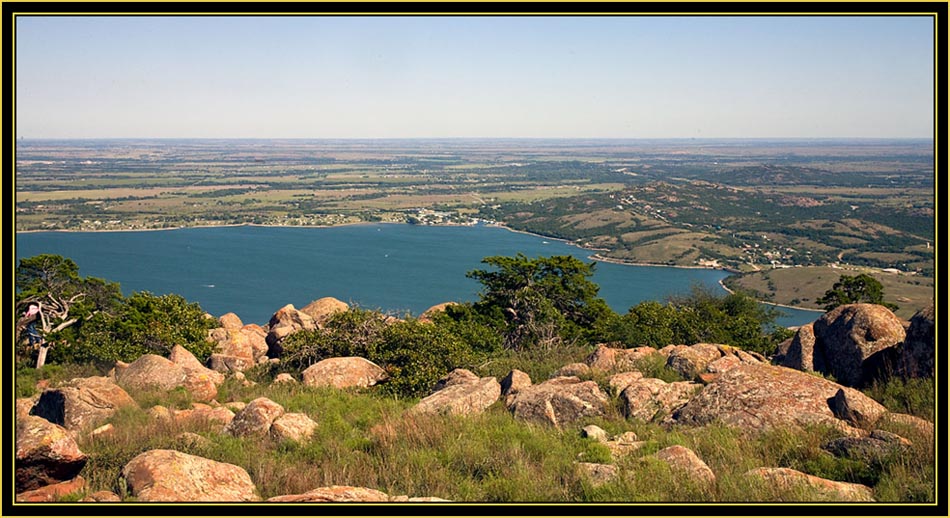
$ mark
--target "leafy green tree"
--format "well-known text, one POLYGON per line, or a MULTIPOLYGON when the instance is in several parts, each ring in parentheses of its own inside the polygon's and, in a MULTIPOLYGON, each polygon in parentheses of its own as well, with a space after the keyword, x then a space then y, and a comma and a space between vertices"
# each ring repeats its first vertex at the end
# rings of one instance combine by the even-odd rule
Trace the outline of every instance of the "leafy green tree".
POLYGON ((208 331, 218 325, 216 320, 207 316, 197 303, 193 303, 176 294, 156 295, 145 291, 133 293, 112 314, 98 314, 76 329, 62 347, 54 351, 54 358, 62 362, 85 362, 110 363, 116 361, 132 361, 144 354, 167 356, 175 345, 180 345, 194 354, 199 361, 205 362, 213 351, 214 345, 208 338, 208 331))
POLYGON ((123 302, 119 284, 92 277, 84 278, 79 275, 79 268, 73 260, 54 254, 42 254, 31 258, 21 259, 15 271, 17 324, 16 331, 18 337, 29 322, 20 317, 26 308, 35 304, 40 310, 35 323, 45 340, 38 353, 37 367, 41 367, 45 362, 47 350, 52 343, 62 343, 79 325, 101 312, 113 311, 123 302))
POLYGON ((883 305, 893 311, 898 309, 897 305, 884 301, 883 287, 881 283, 866 273, 855 276, 842 275, 830 290, 826 291, 824 295, 815 301, 819 304, 823 304, 825 310, 831 310, 841 305, 859 303, 867 303, 883 305))
POLYGON ((474 308, 482 314, 502 323, 505 348, 518 350, 527 347, 554 347, 566 340, 578 339, 587 330, 593 329, 598 320, 609 317, 612 313, 606 303, 597 297, 599 286, 588 279, 594 273, 594 263, 587 264, 571 256, 542 257, 531 259, 519 253, 516 257, 494 256, 481 260, 496 270, 475 270, 468 272, 467 276, 479 281, 484 288, 474 308))
POLYGON ((720 296, 703 287, 694 286, 689 295, 671 297, 666 305, 653 301, 643 302, 631 308, 612 328, 613 333, 608 339, 619 341, 631 346, 649 346, 659 348, 672 344, 721 343, 770 355, 776 344, 788 335, 783 328, 777 328, 774 323, 778 313, 775 309, 763 306, 750 296, 740 293, 720 296))

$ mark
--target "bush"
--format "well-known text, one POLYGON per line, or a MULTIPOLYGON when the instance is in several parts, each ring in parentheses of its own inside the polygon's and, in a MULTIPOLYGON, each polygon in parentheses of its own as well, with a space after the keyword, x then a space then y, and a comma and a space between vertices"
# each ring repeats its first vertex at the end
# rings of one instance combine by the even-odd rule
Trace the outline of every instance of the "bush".
POLYGON ((467 344, 444 328, 414 320, 409 320, 396 323, 386 328, 382 335, 382 340, 378 346, 378 356, 375 360, 387 371, 391 378, 384 384, 386 391, 403 396, 415 397, 427 395, 438 380, 454 368, 471 367, 476 357, 467 344))
POLYGON ((50 350, 50 359, 60 362, 92 362, 107 364, 117 361, 133 361, 145 353, 167 356, 175 345, 180 345, 194 354, 199 361, 204 362, 209 358, 215 346, 207 337, 208 331, 218 325, 216 320, 207 316, 197 303, 190 303, 180 295, 172 294, 157 296, 147 292, 136 292, 123 301, 113 313, 97 313, 89 318, 65 340, 50 350))

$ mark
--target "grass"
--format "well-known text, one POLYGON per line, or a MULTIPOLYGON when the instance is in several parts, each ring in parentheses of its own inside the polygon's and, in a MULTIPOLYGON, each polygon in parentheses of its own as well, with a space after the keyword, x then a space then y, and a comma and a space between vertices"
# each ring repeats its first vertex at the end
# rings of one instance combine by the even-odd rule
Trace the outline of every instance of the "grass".
MULTIPOLYGON (((134 456, 152 449, 172 449, 245 468, 263 498, 301 493, 327 485, 352 485, 378 489, 391 495, 434 496, 460 502, 783 502, 820 501, 829 497, 804 487, 781 489, 747 478, 744 473, 758 467, 787 467, 825 478, 869 485, 878 501, 913 502, 935 500, 934 442, 913 429, 894 424, 888 429, 914 442, 907 454, 888 456, 873 464, 832 457, 820 447, 841 433, 825 426, 753 432, 713 424, 699 428, 670 426, 625 419, 617 408, 610 408, 605 416, 585 419, 559 429, 517 420, 498 401, 482 414, 468 417, 420 415, 409 412, 418 400, 390 397, 372 389, 346 390, 266 383, 271 372, 249 372, 248 378, 259 381, 250 387, 230 378, 219 390, 218 400, 247 402, 264 396, 282 405, 287 412, 304 412, 319 424, 313 436, 305 442, 276 442, 268 438, 237 438, 221 433, 220 426, 205 422, 176 423, 151 419, 146 410, 157 403, 170 408, 187 408, 192 400, 180 391, 132 393, 141 408, 123 408, 110 419, 116 430, 110 437, 80 436, 79 446, 90 458, 81 474, 87 481, 87 493, 107 489, 132 502, 120 471, 134 456), (651 456, 670 445, 682 445, 694 451, 716 473, 717 481, 709 486, 698 484, 651 456), (627 456, 614 459, 603 444, 581 437, 580 428, 595 423, 611 436, 633 431, 644 446, 627 456), (596 488, 576 468, 577 461, 617 465, 620 477, 596 488), (176 437, 187 430, 207 438, 207 444, 185 444, 176 437)), ((481 368, 481 375, 504 376, 512 367, 528 371, 536 381, 544 380, 559 366, 583 359, 589 351, 579 347, 548 353, 511 353, 481 368)), ((893 409, 932 417, 933 402, 922 396, 933 391, 933 380, 882 384, 867 391, 893 409)), ((18 371, 18 382, 25 386, 42 377, 64 378, 75 374, 88 375, 90 366, 50 366, 40 372, 18 371)), ((664 377, 664 364, 643 362, 644 375, 664 377)))

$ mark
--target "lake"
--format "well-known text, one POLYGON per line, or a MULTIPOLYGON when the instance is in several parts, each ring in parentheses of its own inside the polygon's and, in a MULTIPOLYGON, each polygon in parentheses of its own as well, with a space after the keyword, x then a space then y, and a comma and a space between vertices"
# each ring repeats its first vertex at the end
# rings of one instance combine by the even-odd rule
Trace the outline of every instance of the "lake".
MULTIPOLYGON (((318 298, 331 296, 352 304, 402 315, 409 312, 416 316, 430 306, 447 301, 476 301, 480 285, 464 275, 470 270, 484 267, 482 257, 523 253, 528 256, 572 255, 587 261, 591 252, 563 242, 486 225, 466 227, 389 224, 363 224, 326 228, 266 227, 244 226, 133 232, 52 232, 16 234, 16 259, 47 253, 69 257, 79 265, 81 275, 99 277, 120 283, 124 294, 146 290, 155 294, 178 293, 215 316, 234 311, 245 323, 266 324, 275 311, 289 302, 299 308, 318 298)), ((719 270, 623 265, 598 262, 593 280, 601 286, 600 294, 617 313, 645 300, 665 300, 669 295, 687 294, 694 283, 721 290, 717 282, 728 275, 719 270)), ((787 327, 814 321, 822 312, 780 308, 785 315, 778 323, 787 327)))

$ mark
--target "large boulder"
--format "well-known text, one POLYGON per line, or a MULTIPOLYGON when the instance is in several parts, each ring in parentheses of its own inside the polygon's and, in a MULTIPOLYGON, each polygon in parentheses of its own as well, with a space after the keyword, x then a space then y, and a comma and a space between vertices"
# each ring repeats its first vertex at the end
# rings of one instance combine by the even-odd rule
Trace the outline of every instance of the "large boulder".
POLYGON ((448 307, 458 304, 454 302, 445 302, 432 306, 419 315, 418 321, 423 322, 430 323, 436 314, 440 313, 445 312, 448 307))
POLYGON ((74 495, 83 492, 87 486, 84 477, 78 476, 73 479, 45 486, 32 490, 25 491, 16 495, 16 502, 32 503, 41 502, 57 502, 69 495, 74 495))
POLYGON ((269 433, 272 423, 284 413, 284 408, 280 405, 265 397, 260 397, 247 404, 242 410, 238 412, 227 426, 225 432, 237 437, 260 437, 265 436, 269 433))
POLYGON ((850 304, 840 306, 826 313, 813 323, 816 345, 816 350, 820 348, 825 364, 822 370, 819 365, 814 365, 817 371, 833 375, 841 384, 854 387, 864 385, 868 380, 866 373, 865 360, 882 350, 892 347, 904 341, 906 333, 902 321, 884 306, 872 304, 850 304))
POLYGON ((107 377, 91 377, 87 378, 76 378, 56 388, 44 390, 31 413, 61 426, 72 432, 77 432, 87 428, 97 426, 114 414, 117 409, 127 406, 138 406, 126 391, 114 383, 112 379, 107 377))
POLYGON ((15 484, 17 493, 74 479, 86 463, 88 457, 81 451, 73 438, 66 429, 39 417, 27 416, 18 420, 16 425, 15 484))
POLYGON ((502 379, 500 383, 502 390, 502 394, 506 396, 510 395, 524 388, 533 385, 529 375, 521 370, 513 369, 502 379))
POLYGON ((643 359, 659 353, 656 349, 649 347, 639 347, 630 349, 612 348, 604 344, 599 344, 593 353, 592 353, 585 359, 585 363, 590 366, 592 370, 597 370, 608 373, 613 373, 637 370, 637 364, 643 359))
POLYGON ((623 407, 623 412, 626 417, 645 421, 649 421, 670 416, 674 411, 682 406, 702 387, 698 384, 689 382, 679 382, 667 383, 657 378, 642 378, 632 382, 621 392, 620 397, 623 407))
POLYGON ((585 363, 572 363, 563 366, 554 372, 551 378, 573 376, 581 377, 590 375, 592 369, 585 363))
POLYGON ((494 377, 485 377, 448 384, 421 400, 411 411, 426 414, 444 414, 469 415, 481 413, 499 399, 501 392, 501 386, 494 377))
POLYGON ((153 354, 147 354, 140 357, 131 363, 125 368, 116 372, 116 383, 129 390, 141 390, 156 389, 168 391, 184 385, 187 375, 184 369, 170 360, 153 354))
POLYGON ((240 358, 244 360, 247 365, 252 366, 267 357, 268 347, 266 340, 267 333, 258 325, 252 324, 235 327, 213 329, 209 334, 210 339, 216 343, 214 354, 240 358))
POLYGON ((296 332, 303 330, 313 330, 317 329, 316 323, 311 316, 296 309, 292 304, 288 304, 277 311, 271 318, 269 322, 269 330, 266 336, 266 342, 268 346, 268 356, 273 357, 279 357, 282 352, 280 345, 284 338, 296 332))
POLYGON ((226 330, 235 330, 239 329, 244 325, 241 319, 234 312, 229 312, 219 317, 218 320, 222 328, 226 330))
POLYGON ((458 368, 453 370, 445 376, 439 379, 433 387, 431 392, 436 392, 453 385, 472 383, 476 382, 480 379, 479 376, 467 369, 462 368, 458 368))
POLYGON ((254 361, 246 356, 236 356, 214 353, 209 357, 209 363, 210 369, 220 373, 235 373, 242 372, 254 366, 254 361))
POLYGON ((169 360, 182 368, 186 374, 184 386, 197 401, 210 401, 216 399, 218 386, 224 382, 224 375, 201 364, 191 352, 179 345, 175 345, 169 356, 169 360))
POLYGON ((814 323, 809 323, 798 328, 779 364, 786 367, 804 371, 823 371, 825 368, 824 358, 821 349, 816 359, 815 355, 815 350, 816 340, 814 332, 814 323))
POLYGON ((668 464, 673 470, 685 474, 690 480, 699 485, 711 485, 715 483, 716 479, 714 472, 708 466, 708 465, 691 450, 685 447, 678 445, 674 445, 663 449, 654 454, 654 457, 668 464))
POLYGON ((897 370, 900 375, 907 377, 933 377, 935 373, 935 325, 934 306, 931 305, 920 310, 911 318, 904 342, 898 348, 897 370))
POLYGON ((333 315, 349 310, 349 305, 333 297, 326 297, 313 301, 299 310, 311 317, 316 325, 321 328, 328 322, 333 315))
POLYGON ((562 377, 551 379, 539 384, 526 387, 508 397, 506 407, 517 418, 530 421, 547 423, 557 427, 585 417, 603 416, 609 401, 607 396, 601 391, 596 382, 590 381, 581 382, 577 377, 562 377))
POLYGON ((328 486, 314 489, 303 494, 291 495, 285 495, 269 498, 267 502, 296 502, 301 503, 305 502, 312 503, 347 502, 389 502, 391 498, 387 494, 377 490, 362 487, 344 486, 328 486))
POLYGON ((308 386, 330 386, 340 389, 352 387, 366 388, 388 379, 386 372, 376 364, 360 357, 339 357, 326 359, 312 365, 302 372, 303 383, 308 386))
MULTIPOLYGON (((760 467, 744 473, 746 477, 764 482, 779 490, 788 492, 805 490, 805 494, 814 495, 814 500, 821 501, 871 502, 875 501, 871 489, 863 485, 829 480, 806 474, 790 468, 776 468, 760 467)), ((797 494, 789 500, 798 500, 797 494)))
POLYGON ((259 500, 255 487, 248 473, 242 468, 236 465, 219 462, 171 450, 150 450, 135 457, 123 467, 122 474, 127 482, 132 494, 141 502, 238 502, 259 500))
POLYGON ((718 345, 706 343, 699 343, 688 346, 683 345, 674 347, 667 359, 667 366, 678 373, 683 377, 687 379, 691 379, 702 372, 706 371, 707 366, 714 361, 719 359, 723 356, 718 345))
POLYGON ((792 369, 764 364, 747 364, 727 371, 692 398, 682 407, 674 413, 674 418, 678 423, 701 426, 718 421, 730 426, 749 429, 762 429, 823 423, 851 432, 856 432, 849 424, 839 419, 832 410, 831 403, 839 390, 844 390, 855 406, 860 405, 867 414, 884 413, 884 407, 857 391, 816 376, 792 369))
POLYGON ((271 425, 269 431, 271 438, 278 442, 286 440, 296 441, 300 442, 309 439, 319 425, 304 413, 285 413, 274 420, 271 425))

